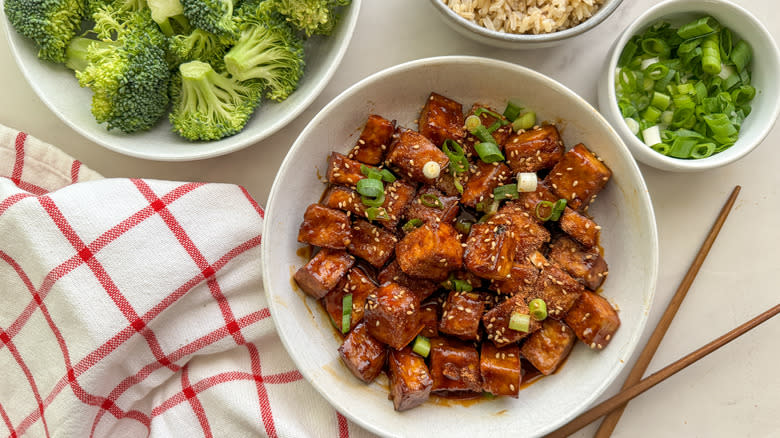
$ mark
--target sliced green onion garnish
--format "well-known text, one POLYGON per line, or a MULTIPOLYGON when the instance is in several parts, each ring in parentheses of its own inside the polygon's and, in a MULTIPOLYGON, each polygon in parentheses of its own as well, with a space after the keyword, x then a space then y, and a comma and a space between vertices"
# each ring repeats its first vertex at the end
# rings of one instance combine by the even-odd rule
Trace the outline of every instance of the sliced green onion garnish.
POLYGON ((499 203, 498 199, 487 199, 481 202, 477 203, 476 208, 477 211, 480 211, 489 215, 496 213, 499 207, 499 203))
POLYGON ((670 151, 670 146, 664 143, 658 143, 650 147, 655 151, 664 155, 668 155, 670 151))
POLYGON ((432 208, 443 209, 443 204, 439 197, 431 193, 427 193, 420 196, 420 201, 424 206, 432 208))
POLYGON ((547 318, 547 307, 546 303, 543 299, 538 298, 531 300, 528 304, 530 313, 532 317, 538 321, 541 321, 547 318))
MULTIPOLYGON (((375 198, 379 196, 384 193, 384 188, 380 174, 380 179, 367 178, 359 180, 356 185, 357 192, 363 196, 375 198)), ((378 172, 375 173, 379 174, 378 172)))
POLYGON ((641 47, 645 53, 654 56, 663 57, 667 57, 671 51, 670 47, 664 40, 657 38, 647 38, 642 40, 641 47))
POLYGON ((702 143, 697 145, 691 150, 690 157, 695 159, 699 159, 709 157, 715 152, 716 146, 714 143, 702 143))
POLYGON ((465 235, 468 235, 474 222, 466 219, 458 219, 455 224, 455 227, 457 231, 465 235))
POLYGON ((473 289, 471 285, 466 281, 455 278, 452 272, 449 276, 448 280, 441 283, 441 286, 449 290, 453 290, 459 292, 469 292, 473 289))
POLYGON ((705 39, 702 43, 702 68, 704 72, 713 75, 715 75, 719 73, 721 69, 721 63, 719 43, 719 35, 714 33, 705 38, 705 39))
POLYGON ((494 198, 499 200, 508 199, 519 199, 517 184, 508 184, 496 187, 493 191, 494 198))
POLYGON ((381 207, 370 207, 365 210, 366 217, 371 221, 378 219, 386 220, 390 220, 389 215, 385 209, 381 207))
POLYGON ((510 320, 508 325, 509 329, 522 332, 528 333, 530 329, 531 316, 527 314, 522 314, 518 312, 513 312, 510 317, 510 320))
POLYGON ((463 173, 469 169, 469 163, 462 148, 458 143, 451 139, 446 139, 442 146, 442 150, 449 159, 450 160, 449 167, 455 174, 463 173))
POLYGON ((567 203, 566 199, 558 199, 553 205, 552 209, 552 213, 549 220, 553 221, 557 221, 565 210, 567 203))
POLYGON ((460 181, 457 172, 453 171, 452 175, 453 177, 453 183, 457 191, 461 194, 464 192, 464 188, 460 181))
POLYGON ((466 129, 470 132, 475 130, 480 126, 482 125, 481 120, 477 115, 469 115, 465 120, 465 125, 466 129))
POLYGON ((716 31, 720 27, 718 22, 713 17, 707 16, 698 19, 683 26, 676 31, 677 35, 684 40, 699 37, 716 31))
POLYGON ((511 100, 507 104, 506 108, 503 113, 504 117, 508 120, 515 120, 520 114, 523 108, 517 103, 511 100))
POLYGON ((651 101, 651 105, 661 110, 666 110, 669 106, 671 102, 670 96, 659 92, 654 92, 651 101))
POLYGON ((419 355, 423 357, 428 357, 430 351, 431 345, 429 339, 419 334, 415 339, 412 350, 419 355))
POLYGON ((748 43, 741 39, 734 47, 731 54, 731 60, 736 67, 738 72, 742 72, 747 66, 749 64, 752 57, 752 50, 748 43))
POLYGON ((530 110, 513 121, 512 126, 515 131, 526 130, 531 128, 536 125, 536 113, 530 110))
POLYGON ((393 173, 386 169, 382 169, 380 173, 381 175, 381 179, 386 182, 391 183, 395 182, 397 178, 393 175, 393 173))
POLYGON ((538 219, 542 221, 548 221, 552 216, 552 214, 554 203, 547 201, 543 200, 538 202, 537 203, 535 209, 535 214, 538 219), (548 213, 543 215, 540 210, 544 208, 549 210, 548 213))
POLYGON ((342 333, 345 334, 349 332, 351 325, 352 304, 353 300, 353 294, 345 294, 342 300, 342 333))
POLYGON ((379 196, 374 198, 365 196, 361 196, 361 200, 363 204, 369 207, 378 207, 384 204, 386 198, 383 191, 379 196))
POLYGON ((501 115, 495 112, 482 107, 478 107, 475 111, 474 115, 479 116, 482 114, 486 113, 492 116, 497 119, 501 126, 508 124, 509 124, 501 115))
POLYGON ((407 223, 402 226, 402 230, 407 233, 421 226, 422 226, 423 222, 420 218, 415 218, 410 220, 407 223))
POLYGON ((483 162, 490 163, 501 161, 505 159, 501 152, 499 148, 495 143, 489 142, 483 142, 475 144, 475 148, 480 158, 483 162))
POLYGON ((534 192, 537 190, 538 182, 538 178, 535 172, 519 172, 517 175, 517 188, 518 192, 534 192))
POLYGON ((491 133, 487 130, 488 129, 481 124, 472 130, 470 132, 482 142, 486 142, 491 143, 495 141, 491 133))

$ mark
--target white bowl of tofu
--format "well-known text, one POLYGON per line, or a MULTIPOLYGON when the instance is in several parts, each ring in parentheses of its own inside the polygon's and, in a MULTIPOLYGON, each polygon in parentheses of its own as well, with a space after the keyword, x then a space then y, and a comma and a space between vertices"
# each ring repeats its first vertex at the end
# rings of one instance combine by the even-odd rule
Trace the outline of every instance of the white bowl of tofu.
POLYGON ((300 134, 278 172, 267 204, 262 263, 265 291, 280 338, 304 377, 340 412, 369 431, 391 437, 417 436, 423 431, 434 436, 543 436, 566 423, 593 403, 617 377, 637 346, 653 301, 658 265, 658 244, 654 213, 642 175, 623 141, 591 105, 563 85, 535 71, 511 63, 478 57, 448 56, 413 61, 383 70, 350 87, 325 107, 300 134), (514 185, 518 174, 535 174, 536 186, 514 185), (539 299, 547 306, 547 319, 538 313, 539 299), (508 101, 519 104, 520 110, 504 111, 508 101), (377 193, 366 192, 367 185, 377 187, 377 193))

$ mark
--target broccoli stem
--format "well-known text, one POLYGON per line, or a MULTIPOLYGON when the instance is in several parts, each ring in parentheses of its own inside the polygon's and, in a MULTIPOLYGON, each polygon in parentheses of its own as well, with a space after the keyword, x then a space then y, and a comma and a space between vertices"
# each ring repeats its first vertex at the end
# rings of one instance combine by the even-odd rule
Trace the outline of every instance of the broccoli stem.
POLYGON ((212 118, 215 113, 219 114, 216 118, 230 118, 231 114, 225 104, 229 102, 237 103, 241 99, 234 91, 235 83, 214 71, 210 64, 196 61, 180 65, 180 70, 182 77, 182 87, 187 89, 181 93, 186 98, 183 107, 201 113, 209 114, 212 118))
POLYGON ((96 40, 84 37, 74 37, 71 41, 66 49, 66 55, 65 66, 77 72, 83 71, 89 65, 88 54, 89 56, 90 47, 95 47, 106 48, 110 46, 118 47, 120 45, 112 42, 96 40))
POLYGON ((264 35, 269 32, 262 26, 255 26, 251 31, 250 35, 242 37, 234 47, 228 52, 224 58, 227 71, 235 78, 241 81, 252 79, 268 79, 273 76, 272 71, 281 66, 278 60, 291 56, 283 51, 284 49, 271 43, 276 41, 264 35))

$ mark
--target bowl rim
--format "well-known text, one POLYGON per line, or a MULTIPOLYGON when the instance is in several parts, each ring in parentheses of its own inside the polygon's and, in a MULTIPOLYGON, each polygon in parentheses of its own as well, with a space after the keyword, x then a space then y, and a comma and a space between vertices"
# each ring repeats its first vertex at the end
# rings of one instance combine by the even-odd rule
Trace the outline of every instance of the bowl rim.
MULTIPOLYGON (((774 72, 780 72, 780 51, 776 42, 762 22, 755 17, 751 12, 738 4, 725 0, 665 0, 643 12, 628 25, 616 41, 606 66, 608 110, 616 115, 620 115, 615 88, 615 71, 622 49, 628 40, 641 29, 650 24, 648 17, 676 5, 686 5, 691 13, 701 12, 700 7, 708 5, 719 4, 747 18, 755 26, 757 38, 762 38, 767 41, 773 50, 774 58, 774 72)), ((689 160, 666 156, 651 150, 642 152, 635 152, 647 158, 640 161, 659 169, 671 171, 697 171, 718 168, 739 160, 757 148, 767 136, 772 129, 780 113, 780 99, 775 101, 770 123, 766 124, 759 133, 756 141, 740 148, 733 155, 727 156, 716 154, 706 158, 689 160)), ((650 149, 629 131, 625 123, 617 122, 613 126, 633 153, 635 149, 650 149)), ((670 15, 665 12, 664 17, 670 15)), ((652 21, 656 21, 662 18, 657 18, 652 21)), ((674 12, 673 14, 685 12, 674 12)))
POLYGON ((22 48, 14 42, 18 34, 13 29, 5 14, 1 14, 9 47, 16 64, 26 81, 46 107, 68 126, 83 137, 111 151, 135 158, 172 162, 201 160, 229 154, 253 145, 276 133, 290 123, 310 106, 330 82, 341 63, 352 39, 359 15, 362 0, 351 0, 351 4, 342 11, 350 11, 342 14, 342 18, 348 14, 349 20, 341 20, 340 26, 347 26, 344 41, 335 52, 328 67, 312 88, 310 93, 287 112, 264 129, 252 135, 235 142, 231 142, 216 148, 208 149, 209 145, 221 141, 209 142, 191 142, 192 149, 178 153, 167 153, 162 155, 158 153, 149 153, 117 145, 96 136, 73 121, 55 107, 37 81, 31 80, 31 74, 22 60, 21 53, 22 48))
POLYGON ((479 35, 493 40, 511 43, 543 43, 559 41, 587 32, 605 20, 621 4, 623 0, 612 0, 598 9, 594 14, 583 22, 573 27, 564 30, 542 34, 517 34, 497 31, 488 29, 464 18, 459 15, 440 0, 429 0, 445 17, 467 29, 479 35))
MULTIPOLYGON (((647 300, 636 329, 627 342, 630 347, 626 353, 628 359, 634 354, 644 331, 654 299, 657 283, 659 260, 659 246, 656 220, 651 198, 644 179, 636 162, 620 137, 602 115, 583 98, 561 83, 539 72, 517 64, 485 57, 451 55, 419 59, 399 64, 379 71, 361 80, 342 92, 324 107, 305 127, 287 153, 275 177, 266 206, 266 215, 264 219, 263 234, 272 233, 271 227, 276 219, 276 210, 273 206, 277 198, 285 195, 280 183, 283 175, 295 170, 295 163, 292 162, 293 152, 302 147, 304 141, 328 114, 353 95, 372 83, 406 70, 429 67, 435 64, 452 64, 475 63, 512 69, 521 74, 535 76, 566 96, 579 101, 592 110, 591 113, 610 131, 617 144, 618 154, 622 155, 628 167, 638 183, 638 197, 648 212, 650 250, 653 259, 648 261, 649 281, 646 286, 647 300)), ((611 372, 589 396, 580 403, 579 407, 562 416, 558 423, 548 424, 540 432, 542 436, 570 421, 592 404, 616 379, 629 360, 625 360, 615 364, 611 372)), ((261 266, 264 291, 272 317, 285 306, 277 303, 271 290, 271 245, 265 243, 261 250, 261 266)), ((300 366, 295 356, 290 354, 291 358, 304 377, 328 403, 335 407, 339 405, 339 401, 306 369, 300 366)), ((348 410, 339 411, 364 429, 381 436, 387 436, 388 431, 383 429, 348 410)), ((288 335, 282 328, 279 318, 273 317, 273 321, 280 339, 288 352, 292 351, 288 335)))

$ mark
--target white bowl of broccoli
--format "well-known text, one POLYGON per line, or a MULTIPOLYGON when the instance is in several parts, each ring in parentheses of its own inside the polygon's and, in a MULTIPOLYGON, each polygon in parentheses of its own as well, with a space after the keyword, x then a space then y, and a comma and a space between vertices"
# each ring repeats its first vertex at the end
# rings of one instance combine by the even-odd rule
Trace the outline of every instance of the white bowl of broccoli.
POLYGON ((4 8, 9 44, 23 74, 44 103, 69 126, 90 140, 116 152, 140 158, 169 161, 203 159, 230 153, 255 143, 278 131, 302 112, 317 97, 333 75, 346 50, 355 27, 361 0, 57 0, 38 2, 4 0, 4 8))

